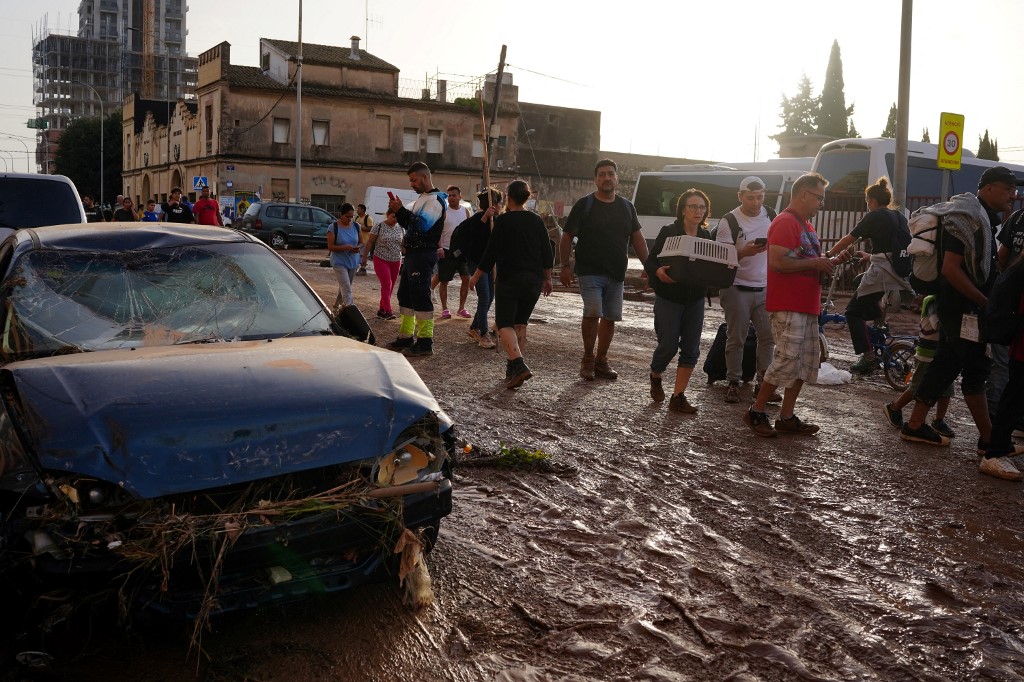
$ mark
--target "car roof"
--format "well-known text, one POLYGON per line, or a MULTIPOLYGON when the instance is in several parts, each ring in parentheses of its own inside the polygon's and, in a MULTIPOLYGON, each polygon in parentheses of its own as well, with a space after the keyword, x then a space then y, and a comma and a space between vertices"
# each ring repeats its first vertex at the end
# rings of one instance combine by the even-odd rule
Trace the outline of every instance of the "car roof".
POLYGON ((154 222, 109 222, 60 225, 21 229, 11 236, 18 252, 37 249, 60 249, 116 252, 185 246, 206 243, 224 243, 259 242, 250 236, 238 231, 217 226, 189 225, 154 222))

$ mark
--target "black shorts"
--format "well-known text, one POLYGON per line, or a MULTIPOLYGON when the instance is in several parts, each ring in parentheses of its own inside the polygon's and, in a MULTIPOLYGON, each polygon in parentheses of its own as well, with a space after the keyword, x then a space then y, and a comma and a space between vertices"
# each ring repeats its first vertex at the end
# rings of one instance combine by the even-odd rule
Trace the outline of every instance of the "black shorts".
POLYGON ((495 322, 498 329, 528 324, 529 320, 541 294, 543 280, 541 276, 531 273, 518 273, 510 276, 499 276, 496 281, 494 301, 495 305, 495 322))
POLYGON ((456 272, 462 277, 469 277, 468 269, 465 260, 457 259, 450 255, 449 249, 444 250, 444 257, 438 263, 438 277, 439 281, 447 283, 452 281, 456 272))

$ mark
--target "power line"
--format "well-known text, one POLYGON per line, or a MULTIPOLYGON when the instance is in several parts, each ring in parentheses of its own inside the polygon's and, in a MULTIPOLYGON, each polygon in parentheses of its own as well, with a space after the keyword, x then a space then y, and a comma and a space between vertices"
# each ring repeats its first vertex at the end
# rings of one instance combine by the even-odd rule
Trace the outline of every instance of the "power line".
POLYGON ((547 78, 583 87, 591 87, 587 85, 566 79, 535 71, 509 63, 506 66, 547 78))

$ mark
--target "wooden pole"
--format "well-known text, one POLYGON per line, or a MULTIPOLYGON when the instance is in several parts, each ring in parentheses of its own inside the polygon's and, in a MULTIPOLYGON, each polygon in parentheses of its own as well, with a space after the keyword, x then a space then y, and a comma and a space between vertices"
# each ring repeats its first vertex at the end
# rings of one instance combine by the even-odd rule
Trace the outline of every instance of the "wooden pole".
MULTIPOLYGON (((485 120, 483 94, 483 87, 479 93, 480 115, 481 121, 483 128, 483 155, 484 171, 483 175, 484 183, 483 191, 490 193, 490 187, 489 164, 488 145, 489 131, 485 120)), ((488 205, 490 205, 491 198, 488 193, 488 205)))

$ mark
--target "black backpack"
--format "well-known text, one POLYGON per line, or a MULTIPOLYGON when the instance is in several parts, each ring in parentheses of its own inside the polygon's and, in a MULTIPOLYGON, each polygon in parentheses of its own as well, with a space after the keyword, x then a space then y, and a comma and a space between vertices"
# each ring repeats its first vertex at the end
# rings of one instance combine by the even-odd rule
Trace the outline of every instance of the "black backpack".
POLYGON ((459 262, 464 262, 467 258, 466 253, 470 236, 470 219, 468 218, 456 226, 452 232, 450 240, 449 254, 459 262))
POLYGON ((999 275, 988 299, 982 319, 982 329, 983 341, 1001 345, 1009 345, 1020 331, 1024 322, 1024 315, 1018 313, 1020 299, 1024 285, 1024 260, 1019 259, 999 275))
POLYGON ((895 223, 895 228, 891 240, 891 251, 888 258, 896 274, 903 278, 909 277, 913 271, 913 257, 908 253, 908 248, 912 240, 912 235, 910 231, 908 222, 903 214, 897 211, 890 210, 889 214, 895 223))
MULTIPOLYGON (((726 221, 729 225, 732 238, 732 242, 735 246, 740 230, 736 216, 730 211, 723 216, 722 220, 726 221)), ((778 215, 772 207, 764 206, 768 217, 771 222, 778 215)), ((711 239, 716 242, 718 231, 721 224, 721 219, 718 224, 711 230, 711 239)))

